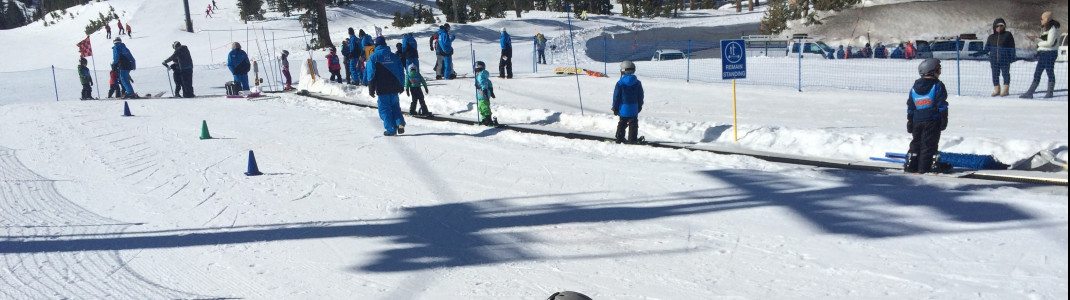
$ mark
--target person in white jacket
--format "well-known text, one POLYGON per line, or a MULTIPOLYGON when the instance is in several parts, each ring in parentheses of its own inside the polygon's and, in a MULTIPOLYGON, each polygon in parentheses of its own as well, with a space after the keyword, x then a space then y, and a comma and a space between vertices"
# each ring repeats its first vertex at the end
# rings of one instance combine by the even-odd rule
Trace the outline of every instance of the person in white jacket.
POLYGON ((1025 93, 1021 95, 1021 98, 1033 98, 1033 94, 1036 90, 1039 84, 1042 73, 1047 72, 1048 76, 1048 91, 1043 98, 1052 98, 1056 81, 1054 74, 1054 64, 1057 57, 1057 41, 1059 37, 1060 29, 1060 24, 1056 21, 1052 19, 1052 13, 1048 11, 1041 14, 1041 27, 1042 31, 1040 37, 1037 39, 1038 49, 1037 55, 1038 61, 1034 74, 1033 82, 1030 87, 1025 93))

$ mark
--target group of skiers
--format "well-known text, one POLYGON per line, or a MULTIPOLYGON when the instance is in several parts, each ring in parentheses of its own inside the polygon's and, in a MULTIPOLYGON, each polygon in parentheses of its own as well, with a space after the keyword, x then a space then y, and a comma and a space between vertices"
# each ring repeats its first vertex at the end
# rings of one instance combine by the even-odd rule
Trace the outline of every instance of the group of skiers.
POLYGON ((864 47, 860 51, 854 52, 852 46, 848 45, 845 50, 843 45, 839 46, 833 57, 832 53, 828 53, 828 59, 853 59, 857 58, 896 59, 912 59, 916 57, 917 49, 911 42, 901 43, 889 52, 888 48, 879 41, 876 47, 872 47, 870 43, 866 43, 864 47))
MULTIPOLYGON (((131 31, 132 31, 129 22, 124 26, 121 20, 117 19, 117 23, 118 33, 119 36, 123 35, 124 33, 128 35, 128 38, 132 38, 131 31)), ((104 26, 106 33, 106 37, 111 40, 112 37, 112 33, 110 24, 106 23, 105 22, 104 26)))

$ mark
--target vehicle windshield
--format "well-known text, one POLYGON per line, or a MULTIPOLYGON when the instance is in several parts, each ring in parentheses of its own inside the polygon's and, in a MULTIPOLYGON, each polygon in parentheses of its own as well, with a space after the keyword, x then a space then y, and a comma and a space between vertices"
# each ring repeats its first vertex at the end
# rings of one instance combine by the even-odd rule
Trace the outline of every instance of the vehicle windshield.
POLYGON ((668 60, 683 59, 685 54, 681 53, 662 53, 660 56, 660 60, 668 60))
POLYGON ((827 53, 836 52, 831 47, 822 42, 819 41, 815 43, 815 44, 827 53))

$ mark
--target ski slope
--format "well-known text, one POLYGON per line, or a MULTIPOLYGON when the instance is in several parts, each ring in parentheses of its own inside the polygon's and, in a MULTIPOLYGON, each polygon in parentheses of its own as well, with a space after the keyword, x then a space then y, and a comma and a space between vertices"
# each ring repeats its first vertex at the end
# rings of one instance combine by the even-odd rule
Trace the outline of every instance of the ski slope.
MULTIPOLYGON (((1027 298, 1067 298, 1067 211, 1065 187, 1046 188, 972 180, 826 169, 770 163, 752 158, 547 137, 484 127, 410 119, 404 135, 384 138, 377 111, 287 94, 258 99, 201 98, 129 100, 133 117, 122 117, 122 101, 74 101, 79 87, 72 69, 81 25, 78 21, 0 32, 0 43, 24 45, 19 51, 0 46, 0 56, 23 57, 0 66, 0 241, 0 299, 201 299, 210 298, 285 299, 541 299, 556 291, 575 290, 597 299, 800 299, 1027 298), (59 66, 60 102, 48 90, 52 64, 59 66), (244 177, 251 149, 264 176, 244 177), (203 120, 215 139, 198 140, 203 120)), ((639 130, 648 138, 822 157, 865 157, 906 147, 902 95, 838 90, 797 92, 789 88, 751 86, 738 89, 739 143, 732 137, 731 86, 640 77, 648 95, 639 130)), ((952 96, 952 120, 941 144, 946 151, 994 154, 1006 163, 1067 144, 1067 103, 952 96)), ((613 79, 519 72, 513 80, 495 80, 494 112, 501 122, 545 126, 552 129, 608 133, 616 122, 609 110, 613 79)), ((226 71, 210 65, 221 61, 230 32, 183 33, 172 3, 128 0, 93 3, 82 9, 96 9, 105 2, 126 11, 135 33, 128 45, 139 60, 135 86, 141 93, 167 91, 162 65, 172 40, 181 40, 193 50, 198 95, 220 94, 226 71)), ((456 27, 459 34, 492 69, 498 28, 561 36, 559 15, 532 12, 523 19, 491 20, 456 27)), ((428 104, 434 113, 475 117, 471 79, 431 82, 428 104)), ((277 51, 288 50, 302 89, 368 102, 367 90, 312 81, 295 62, 326 53, 300 51, 301 39, 276 39, 277 51)), ((332 10, 332 31, 342 34, 344 27, 382 25, 400 2, 380 1, 332 10)), ((233 4, 221 2, 215 19, 193 21, 217 30, 246 28, 233 17, 233 4)), ((258 24, 282 37, 297 29, 296 21, 278 19, 258 24)), ((703 26, 740 20, 735 16, 693 18, 703 26)), ((97 55, 110 54, 105 38, 92 36, 97 55)), ((595 17, 591 19, 625 26, 633 20, 595 17)), ((458 51, 458 67, 471 61, 471 55, 458 51)), ((422 51, 422 66, 430 68, 433 57, 422 51)), ((410 30, 386 28, 388 38, 410 30)))

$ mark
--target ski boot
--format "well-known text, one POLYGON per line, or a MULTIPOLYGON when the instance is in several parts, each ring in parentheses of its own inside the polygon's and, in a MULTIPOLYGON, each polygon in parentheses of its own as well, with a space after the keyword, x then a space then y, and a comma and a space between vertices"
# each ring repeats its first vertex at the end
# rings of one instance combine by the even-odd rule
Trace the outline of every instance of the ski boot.
POLYGON ((941 161, 941 155, 938 153, 933 156, 932 165, 929 169, 930 172, 939 173, 946 173, 952 170, 953 166, 949 163, 941 161))
POLYGON ((403 125, 399 125, 397 128, 397 134, 404 134, 405 130, 405 126, 403 125))
POLYGON ((918 153, 908 153, 903 167, 904 172, 909 173, 918 173, 918 153))

